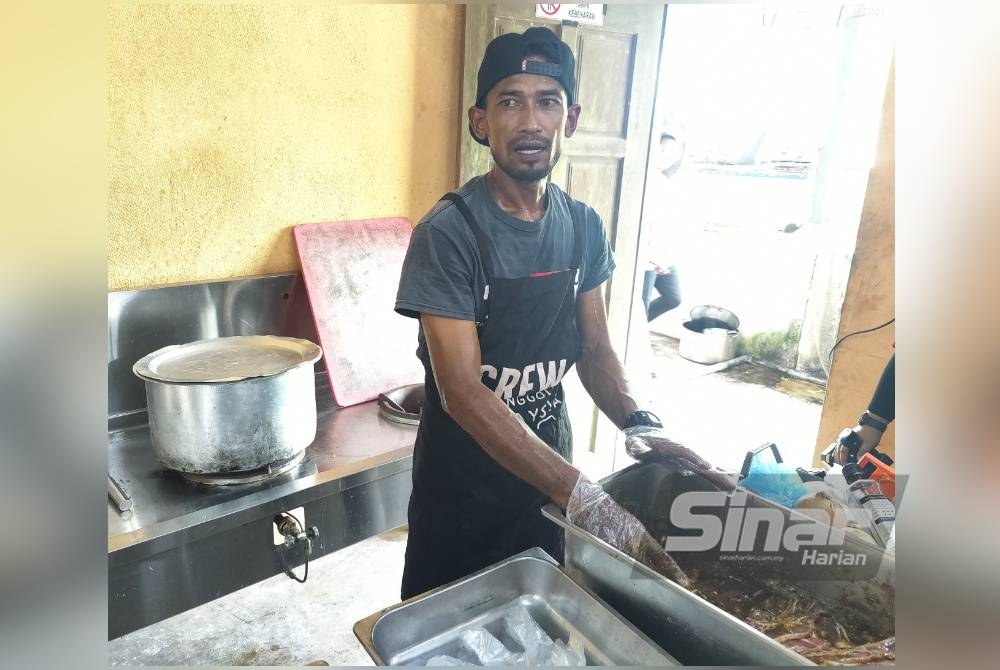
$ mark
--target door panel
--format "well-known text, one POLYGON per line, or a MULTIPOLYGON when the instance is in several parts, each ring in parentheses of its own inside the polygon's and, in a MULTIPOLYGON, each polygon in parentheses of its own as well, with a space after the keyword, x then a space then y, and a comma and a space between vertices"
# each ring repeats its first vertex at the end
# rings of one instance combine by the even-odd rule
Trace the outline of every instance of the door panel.
POLYGON ((609 239, 614 240, 616 236, 617 210, 622 163, 621 158, 587 157, 574 157, 567 160, 567 171, 566 188, 575 198, 587 203, 600 214, 605 224, 609 239))
POLYGON ((628 133, 629 91, 634 64, 634 45, 635 35, 603 32, 581 28, 577 51, 578 65, 578 99, 585 113, 581 116, 578 132, 608 135, 625 139, 628 133))

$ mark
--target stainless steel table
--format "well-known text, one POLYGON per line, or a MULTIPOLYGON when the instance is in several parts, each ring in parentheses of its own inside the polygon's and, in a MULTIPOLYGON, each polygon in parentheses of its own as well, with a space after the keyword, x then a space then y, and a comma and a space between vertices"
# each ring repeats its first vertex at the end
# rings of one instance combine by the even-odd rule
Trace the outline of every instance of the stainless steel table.
MULTIPOLYGON (((160 465, 153 454, 145 411, 114 418, 109 424, 109 473, 124 487, 135 505, 130 512, 122 513, 108 500, 109 595, 109 640, 282 572, 281 547, 274 546, 272 517, 288 510, 304 508, 305 526, 316 526, 321 534, 313 544, 313 559, 406 523, 406 508, 411 488, 412 450, 417 429, 380 417, 375 401, 341 410, 334 405, 323 376, 316 377, 319 416, 317 437, 296 468, 270 481, 221 487, 194 483, 160 465)), ((302 551, 290 555, 301 565, 302 551)))

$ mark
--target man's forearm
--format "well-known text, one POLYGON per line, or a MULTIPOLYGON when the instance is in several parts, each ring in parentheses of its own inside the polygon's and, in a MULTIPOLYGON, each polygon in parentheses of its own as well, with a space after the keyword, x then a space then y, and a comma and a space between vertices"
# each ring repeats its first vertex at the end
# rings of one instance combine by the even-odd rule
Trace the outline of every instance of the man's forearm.
POLYGON ((442 391, 442 400, 449 415, 499 464, 543 493, 564 510, 580 472, 546 444, 486 386, 477 381, 449 391, 442 391))
POLYGON ((619 428, 624 427, 625 421, 639 406, 618 355, 608 343, 597 343, 591 347, 585 347, 577 366, 578 375, 584 387, 593 399, 598 408, 619 428))

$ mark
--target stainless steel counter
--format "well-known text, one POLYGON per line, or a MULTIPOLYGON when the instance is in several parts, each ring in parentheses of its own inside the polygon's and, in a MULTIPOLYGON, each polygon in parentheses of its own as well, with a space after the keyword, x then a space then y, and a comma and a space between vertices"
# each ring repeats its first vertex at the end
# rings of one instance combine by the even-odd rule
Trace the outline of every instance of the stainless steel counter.
POLYGON ((145 409, 145 386, 131 371, 135 361, 163 346, 222 336, 274 334, 317 340, 303 281, 299 274, 284 274, 108 293, 108 470, 131 497, 133 510, 122 515, 108 502, 109 638, 117 637, 282 572, 284 555, 296 567, 304 556, 298 544, 290 550, 274 543, 274 515, 302 508, 305 527, 316 526, 321 534, 313 543, 313 559, 405 523, 410 489, 415 428, 381 419, 374 402, 344 409, 334 406, 322 359, 316 366, 318 432, 301 463, 289 472, 265 482, 224 487, 198 485, 163 467, 153 455, 145 409))
MULTIPOLYGON (((193 483, 160 465, 154 456, 144 411, 116 417, 109 422, 109 471, 133 499, 133 511, 122 514, 108 501, 109 601, 109 638, 117 637, 281 572, 281 547, 274 547, 272 530, 274 514, 303 507, 306 526, 318 526, 321 536, 313 544, 313 559, 406 522, 406 507, 411 487, 412 449, 417 429, 381 418, 375 401, 341 410, 334 405, 324 374, 316 376, 319 415, 317 437, 296 469, 266 482, 219 487, 193 483)), ((301 565, 301 551, 292 555, 301 565)))

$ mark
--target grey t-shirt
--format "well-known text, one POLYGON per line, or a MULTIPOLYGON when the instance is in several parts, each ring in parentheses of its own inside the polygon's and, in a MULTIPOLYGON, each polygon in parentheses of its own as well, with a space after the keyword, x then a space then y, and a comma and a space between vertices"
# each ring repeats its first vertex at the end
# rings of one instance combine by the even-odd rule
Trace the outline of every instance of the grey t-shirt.
MULTIPOLYGON (((553 272, 569 269, 572 262, 574 239, 573 221, 584 229, 579 293, 593 289, 608 279, 615 265, 603 222, 598 214, 589 206, 571 198, 556 185, 549 183, 547 208, 541 220, 528 222, 509 215, 498 206, 489 193, 482 175, 470 180, 458 190, 489 239, 485 253, 489 253, 496 278, 521 278, 536 273, 553 272)), ((405 316, 418 317, 421 313, 470 320, 481 318, 486 280, 473 231, 451 201, 440 201, 414 228, 403 265, 394 309, 405 316)))

